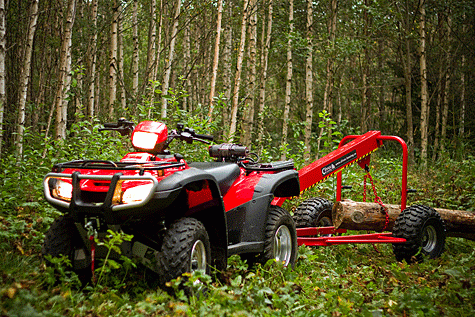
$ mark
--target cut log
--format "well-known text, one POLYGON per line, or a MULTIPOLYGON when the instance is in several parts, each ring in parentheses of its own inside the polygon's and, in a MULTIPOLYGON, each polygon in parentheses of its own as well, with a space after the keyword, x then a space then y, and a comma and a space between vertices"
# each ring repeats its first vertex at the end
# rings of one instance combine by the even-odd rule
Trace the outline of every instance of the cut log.
MULTIPOLYGON (((350 200, 343 200, 334 204, 332 215, 333 224, 336 228, 354 230, 361 230, 382 231, 385 225, 386 217, 381 206, 377 203, 357 202, 350 200)), ((475 240, 475 212, 434 208, 441 216, 445 223, 447 228, 448 236, 453 236, 462 237, 475 240)), ((400 205, 386 205, 389 221, 385 231, 392 231, 395 221, 401 210, 400 205)))

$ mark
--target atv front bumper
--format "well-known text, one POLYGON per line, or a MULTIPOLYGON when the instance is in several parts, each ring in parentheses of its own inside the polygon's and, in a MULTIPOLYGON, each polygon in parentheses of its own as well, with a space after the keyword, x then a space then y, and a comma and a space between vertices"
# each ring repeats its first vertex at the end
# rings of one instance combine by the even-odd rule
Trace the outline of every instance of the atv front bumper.
POLYGON ((83 216, 102 216, 106 223, 113 224, 118 224, 124 221, 124 219, 134 216, 146 216, 158 210, 166 208, 179 194, 181 188, 157 191, 158 186, 158 182, 155 177, 146 175, 141 176, 139 175, 130 176, 124 175, 120 172, 113 175, 84 175, 77 172, 71 174, 61 173, 48 173, 45 177, 43 182, 44 188, 44 194, 47 201, 56 208, 65 213, 69 213, 77 222, 83 216), (123 203, 121 198, 124 193, 122 188, 122 184, 127 181, 135 181, 139 183, 147 182, 151 186, 142 186, 144 191, 140 193, 140 198, 127 203, 123 203), (82 180, 91 180, 99 182, 107 183, 109 188, 106 192, 97 192, 83 191, 80 185, 82 180), (65 197, 58 194, 57 187, 57 182, 64 182, 71 185, 71 193, 65 197), (90 200, 90 195, 94 195, 101 198, 90 200))

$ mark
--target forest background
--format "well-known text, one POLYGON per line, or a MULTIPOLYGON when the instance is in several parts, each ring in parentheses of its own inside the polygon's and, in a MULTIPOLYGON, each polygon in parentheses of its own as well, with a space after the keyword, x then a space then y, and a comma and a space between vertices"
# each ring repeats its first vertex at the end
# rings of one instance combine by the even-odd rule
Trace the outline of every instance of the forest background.
MULTIPOLYGON (((74 289, 74 278, 64 274, 60 286, 41 264, 39 252, 45 231, 58 213, 43 201, 41 180, 55 162, 80 158, 117 160, 130 149, 127 138, 98 132, 101 123, 124 117, 137 122, 150 119, 164 121, 171 129, 180 121, 202 133, 212 133, 217 142, 245 143, 264 160, 294 159, 298 168, 333 149, 344 135, 380 130, 383 134, 402 136, 410 147, 410 180, 418 190, 409 201, 431 206, 474 211, 475 200, 474 145, 475 3, 467 0, 362 0, 340 1, 257 0, 209 1, 183 0, 0 0, 0 250, 4 258, 0 265, 0 314, 5 315, 145 315, 176 314, 293 315, 324 314, 333 315, 473 315, 475 299, 473 288, 475 257, 473 242, 451 238, 443 258, 414 266, 394 263, 389 246, 376 253, 370 246, 317 249, 301 248, 296 271, 264 267, 251 271, 238 259, 232 258, 223 284, 208 281, 211 295, 204 301, 182 297, 174 298, 143 284, 141 272, 122 280, 112 278, 88 294, 74 289)), ((397 203, 400 169, 396 149, 388 145, 386 153, 375 160, 377 184, 386 203, 397 203)), ((208 159, 205 148, 194 145, 179 149, 189 160, 208 159)), ((355 187, 350 191, 361 200, 361 179, 351 172, 345 178, 355 187)), ((332 184, 324 183, 311 194, 331 198, 332 184)))

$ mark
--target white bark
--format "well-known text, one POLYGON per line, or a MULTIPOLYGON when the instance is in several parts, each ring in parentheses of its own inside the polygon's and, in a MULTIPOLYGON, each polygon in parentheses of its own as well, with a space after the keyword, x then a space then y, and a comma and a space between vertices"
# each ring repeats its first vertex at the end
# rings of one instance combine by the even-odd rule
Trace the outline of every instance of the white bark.
MULTIPOLYGON (((282 143, 284 146, 287 142, 288 127, 289 121, 289 116, 291 101, 292 72, 293 71, 292 62, 292 39, 294 26, 293 19, 293 10, 294 12, 293 0, 289 0, 289 31, 287 45, 287 67, 286 84, 285 103, 283 117, 283 122, 282 143)), ((282 153, 281 159, 284 160, 286 159, 286 154, 284 150, 282 153)))
POLYGON ((132 77, 133 75, 132 84, 132 92, 133 98, 137 99, 139 93, 138 88, 139 90, 139 49, 138 26, 138 0, 134 0, 133 11, 132 21, 133 43, 132 68, 132 77))
MULTIPOLYGON (((162 88, 162 94, 168 95, 168 92, 170 84, 171 67, 174 59, 175 53, 175 48, 176 40, 178 29, 178 25, 181 7, 181 0, 177 0, 176 4, 173 28, 172 29, 171 39, 168 58, 165 71, 162 88)), ((168 100, 162 97, 162 101, 161 118, 167 118, 167 112, 168 100)))
POLYGON ((426 17, 425 10, 425 5, 423 2, 420 7, 420 15, 421 15, 419 28, 420 34, 420 64, 421 86, 421 121, 420 125, 421 135, 421 162, 423 166, 427 165, 428 132, 428 117, 429 113, 428 106, 428 94, 427 77, 426 56, 425 21, 426 17))
POLYGON ((23 59, 20 77, 20 94, 19 101, 18 124, 16 145, 17 155, 17 160, 20 161, 23 154, 23 139, 25 127, 25 112, 28 87, 30 78, 31 62, 33 47, 33 42, 37 24, 39 0, 32 0, 30 8, 30 18, 28 30, 26 46, 23 55, 23 59))
POLYGON ((221 30, 222 15, 223 7, 223 0, 219 0, 218 3, 217 21, 216 34, 215 44, 214 51, 214 56, 212 70, 212 76, 210 85, 209 104, 208 120, 211 122, 214 108, 214 99, 217 74, 218 69, 219 55, 220 44, 221 30))
POLYGON ((310 158, 311 146, 311 136, 313 117, 313 53, 312 40, 313 18, 313 0, 307 0, 307 41, 306 74, 305 87, 306 85, 306 120, 304 140, 305 147, 305 151, 303 156, 305 161, 308 161, 310 158))
POLYGON ((5 90, 6 82, 5 64, 6 50, 6 40, 5 36, 6 32, 5 15, 6 15, 5 6, 5 0, 0 0, 0 160, 2 155, 3 131, 3 124, 4 112, 6 100, 6 94, 5 90))
POLYGON ((241 79, 242 65, 244 54, 245 45, 246 37, 246 30, 248 11, 249 0, 244 0, 242 21, 241 26, 241 37, 238 55, 237 60, 236 70, 234 82, 233 96, 231 114, 231 121, 230 128, 228 136, 228 141, 232 143, 235 136, 237 124, 237 116, 239 99, 239 95, 241 79))
POLYGON ((93 32, 91 40, 91 45, 89 49, 89 79, 88 98, 87 115, 90 121, 95 116, 94 112, 95 93, 96 75, 97 51, 97 41, 98 35, 97 28, 98 6, 97 0, 92 0, 91 7, 92 5, 92 24, 93 32))
POLYGON ((118 61, 118 35, 119 13, 119 3, 115 0, 113 4, 113 20, 111 26, 111 37, 110 48, 109 71, 109 115, 111 118, 114 113, 115 102, 117 97, 117 83, 118 61))

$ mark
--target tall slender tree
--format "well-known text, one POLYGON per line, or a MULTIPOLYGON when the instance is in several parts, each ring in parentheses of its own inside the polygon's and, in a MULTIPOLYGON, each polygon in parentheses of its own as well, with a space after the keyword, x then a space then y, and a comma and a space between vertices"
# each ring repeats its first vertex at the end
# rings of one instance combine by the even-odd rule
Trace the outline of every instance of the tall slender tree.
POLYGON ((426 16, 425 5, 424 0, 421 0, 421 3, 419 4, 420 16, 419 30, 420 42, 420 46, 419 50, 420 56, 420 66, 421 88, 421 119, 420 123, 421 139, 421 162, 424 167, 428 166, 427 165, 428 149, 428 135, 429 113, 428 95, 427 74, 426 49, 426 16))
MULTIPOLYGON (((292 40, 294 29, 294 4, 293 0, 289 0, 289 16, 288 20, 289 24, 289 32, 287 36, 287 69, 286 82, 285 99, 285 103, 283 117, 282 142, 283 145, 287 144, 288 129, 289 123, 289 117, 291 102, 292 80, 293 71, 292 56, 292 40)), ((282 161, 286 159, 286 154, 284 150, 281 157, 282 161)))
POLYGON ((163 82, 162 87, 162 92, 163 96, 162 97, 161 118, 166 118, 167 116, 168 99, 164 95, 168 95, 168 91, 170 86, 170 77, 172 69, 172 65, 174 60, 175 54, 175 45, 177 37, 179 20, 181 9, 181 0, 177 0, 176 3, 173 27, 172 28, 170 45, 169 50, 169 55, 167 60, 163 82))
POLYGON ((23 59, 20 76, 20 94, 19 101, 17 137, 16 143, 17 155, 17 161, 21 160, 23 153, 23 140, 25 128, 25 116, 27 96, 30 79, 31 63, 33 48, 33 42, 37 25, 39 1, 37 0, 32 0, 30 8, 29 25, 27 33, 27 41, 23 55, 23 59))
POLYGON ((118 62, 118 46, 119 14, 120 14, 119 10, 120 6, 117 0, 114 0, 112 9, 113 13, 112 17, 113 19, 111 25, 110 51, 109 66, 109 115, 111 118, 114 113, 115 109, 115 103, 117 96, 117 84, 118 62))
POLYGON ((3 130, 4 112, 6 101, 6 94, 5 90, 6 80, 5 66, 6 52, 6 40, 5 36, 6 32, 5 13, 6 15, 5 6, 5 0, 0 0, 0 160, 2 156, 3 134, 3 130))
POLYGON ((248 52, 249 56, 248 61, 248 77, 246 99, 245 97, 246 103, 242 120, 243 134, 241 140, 242 143, 250 148, 254 124, 255 102, 256 73, 257 69, 257 0, 250 0, 249 29, 248 52))
POLYGON ((212 69, 212 74, 210 86, 209 103, 208 119, 211 123, 213 114, 214 106, 214 98, 216 86, 217 73, 218 69, 219 56, 220 46, 221 30, 221 26, 223 6, 223 0, 219 0, 218 3, 217 19, 216 34, 214 50, 214 55, 212 69))
POLYGON ((228 141, 232 142, 235 137, 236 132, 237 128, 237 117, 239 102, 239 98, 241 79, 242 66, 244 55, 245 48, 246 34, 248 12, 249 0, 244 0, 243 12, 242 16, 241 29, 241 36, 238 54, 237 58, 236 71, 234 79, 233 98, 232 102, 231 115, 231 120, 230 129, 228 135, 228 141))
POLYGON ((303 156, 305 161, 307 161, 310 159, 311 147, 311 138, 313 118, 313 43, 312 39, 313 35, 313 0, 307 0, 307 18, 306 31, 307 35, 306 62, 306 77, 305 81, 306 93, 306 113, 304 143, 306 149, 303 156))

